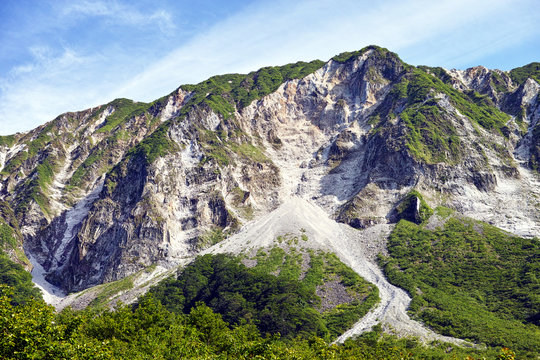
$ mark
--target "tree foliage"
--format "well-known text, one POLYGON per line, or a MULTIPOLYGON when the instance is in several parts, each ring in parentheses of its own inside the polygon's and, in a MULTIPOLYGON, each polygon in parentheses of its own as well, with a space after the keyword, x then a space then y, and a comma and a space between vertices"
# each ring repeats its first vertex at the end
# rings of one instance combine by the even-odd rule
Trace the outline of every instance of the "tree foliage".
POLYGON ((10 288, 0 285, 0 358, 8 360, 15 359, 158 359, 166 360, 181 359, 349 359, 477 359, 486 358, 513 359, 511 349, 490 349, 480 350, 451 347, 447 344, 434 344, 426 346, 413 339, 401 339, 381 333, 380 327, 342 345, 331 345, 318 337, 283 339, 278 336, 261 336, 256 327, 248 324, 233 326, 224 321, 221 315, 217 314, 204 304, 196 304, 188 314, 173 314, 152 297, 147 297, 133 307, 121 306, 115 310, 98 313, 87 311, 74 311, 69 308, 58 314, 49 306, 41 302, 31 301, 24 305, 14 306, 9 299, 10 288))
POLYGON ((177 279, 171 278, 150 290, 149 296, 154 296, 168 309, 177 313, 189 313, 198 303, 204 303, 223 316, 224 320, 232 324, 255 323, 262 333, 274 334, 279 333, 284 339, 300 335, 311 335, 326 336, 328 332, 320 314, 314 309, 316 298, 315 292, 296 280, 279 278, 269 274, 248 269, 235 258, 224 254, 200 256, 182 271, 177 279))
POLYGON ((0 249, 0 285, 7 285, 13 288, 13 290, 10 294, 11 301, 14 305, 27 303, 33 299, 42 300, 42 296, 40 290, 34 286, 31 275, 20 265, 11 261, 0 249))
POLYGON ((404 220, 400 221, 389 238, 388 247, 389 257, 380 259, 386 274, 391 282, 407 290, 413 298, 409 311, 438 332, 448 335, 496 346, 507 346, 520 351, 521 357, 528 353, 540 353, 539 311, 540 307, 540 284, 537 279, 540 269, 540 244, 538 239, 527 239, 513 236, 487 224, 462 218, 450 217, 442 228, 431 230, 404 220))

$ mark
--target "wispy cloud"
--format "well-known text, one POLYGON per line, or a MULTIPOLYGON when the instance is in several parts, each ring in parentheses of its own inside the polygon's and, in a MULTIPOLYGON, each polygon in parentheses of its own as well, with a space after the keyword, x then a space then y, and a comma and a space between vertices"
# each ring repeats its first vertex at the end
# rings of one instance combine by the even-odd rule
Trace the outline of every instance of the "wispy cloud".
POLYGON ((521 38, 529 37, 530 24, 535 24, 535 20, 520 27, 515 25, 515 20, 507 18, 508 10, 513 8, 514 3, 506 0, 483 0, 472 2, 464 0, 384 2, 376 6, 368 6, 366 1, 321 0, 296 2, 295 6, 283 1, 252 7, 220 23, 196 37, 121 86, 114 93, 117 97, 121 94, 148 101, 162 95, 165 89, 171 90, 183 83, 198 82, 211 75, 229 72, 246 72, 262 66, 280 64, 298 60, 325 59, 346 50, 354 50, 370 44, 381 45, 395 51, 412 63, 458 66, 464 62, 501 49, 521 38))
MULTIPOLYGON (((135 4, 112 1, 72 1, 68 2, 53 2, 49 8, 32 13, 36 18, 32 27, 18 29, 17 38, 24 41, 25 51, 19 48, 19 52, 27 55, 8 67, 0 70, 0 134, 7 134, 30 129, 55 117, 62 112, 80 110, 112 100, 109 96, 112 88, 119 83, 124 82, 146 63, 152 59, 156 43, 166 41, 175 29, 174 21, 169 12, 155 5, 151 11, 135 4), (157 39, 140 50, 140 36, 157 39), (88 29, 87 23, 93 24, 94 29, 88 29)), ((13 46, 15 39, 5 38, 13 46)))
POLYGON ((1 121, 0 134, 7 134, 26 129, 30 129, 68 110, 78 110, 83 109, 97 100, 103 100, 99 92, 104 90, 103 85, 84 86, 91 83, 93 75, 86 71, 95 64, 96 59, 91 57, 85 57, 68 48, 63 49, 61 53, 55 54, 45 47, 34 48, 34 58, 32 62, 15 67, 4 77, 0 78, 0 117, 1 121), (73 70, 78 68, 78 72, 73 70))
MULTIPOLYGON (((373 6, 371 1, 337 0, 301 0, 296 2, 274 0, 254 3, 187 39, 175 38, 176 44, 163 34, 172 33, 179 20, 162 7, 145 11, 135 3, 115 1, 71 1, 63 4, 58 16, 65 21, 88 21, 94 18, 111 27, 122 26, 125 32, 147 37, 137 49, 125 48, 123 37, 110 44, 100 44, 104 37, 98 38, 94 48, 81 47, 81 42, 66 39, 59 50, 46 44, 32 44, 29 50, 32 57, 14 66, 0 77, 0 133, 4 134, 23 129, 29 129, 55 117, 62 112, 87 108, 122 96, 141 101, 150 101, 166 94, 182 84, 199 82, 212 75, 233 72, 248 72, 264 66, 282 64, 299 60, 328 59, 339 52, 359 49, 370 44, 377 44, 396 52, 408 63, 463 68, 495 54, 503 54, 506 49, 540 38, 540 29, 537 25, 539 11, 535 0, 448 0, 434 1, 430 0, 382 1, 373 6), (164 44, 172 49, 161 57, 164 44), (155 45, 160 42, 160 51, 155 45)), ((502 62, 506 59, 498 55, 492 63, 502 62)), ((117 35, 105 32, 101 36, 117 35)))
POLYGON ((63 7, 62 12, 62 16, 97 17, 107 18, 118 24, 137 26, 157 25, 163 33, 168 33, 172 31, 176 28, 171 16, 168 12, 163 9, 156 10, 151 13, 145 13, 130 5, 113 1, 103 2, 105 1, 74 1, 63 7))

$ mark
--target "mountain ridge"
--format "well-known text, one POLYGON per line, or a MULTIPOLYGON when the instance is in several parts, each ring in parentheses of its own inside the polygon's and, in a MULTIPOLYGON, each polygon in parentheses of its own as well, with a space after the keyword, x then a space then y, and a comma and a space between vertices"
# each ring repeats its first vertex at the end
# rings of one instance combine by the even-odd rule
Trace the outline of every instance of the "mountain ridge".
POLYGON ((0 137, 2 174, 0 197, 6 206, 1 218, 12 228, 16 245, 5 249, 12 259, 30 268, 22 248, 48 271, 48 280, 71 291, 122 278, 155 263, 171 267, 183 256, 195 254, 208 245, 203 240, 214 229, 221 229, 225 235, 237 232, 242 223, 276 208, 291 194, 312 198, 335 219, 361 229, 389 221, 396 204, 413 188, 419 189, 434 204, 442 204, 523 235, 538 235, 539 218, 528 210, 537 207, 526 194, 536 194, 539 136, 538 67, 534 63, 505 72, 477 67, 461 71, 408 65, 388 50, 373 46, 355 52, 338 55, 326 63, 315 61, 261 69, 246 75, 230 74, 213 77, 196 85, 183 85, 169 95, 147 104, 121 99, 81 112, 64 114, 30 132, 0 137), (497 206, 517 194, 517 199, 510 201, 509 221, 497 206))

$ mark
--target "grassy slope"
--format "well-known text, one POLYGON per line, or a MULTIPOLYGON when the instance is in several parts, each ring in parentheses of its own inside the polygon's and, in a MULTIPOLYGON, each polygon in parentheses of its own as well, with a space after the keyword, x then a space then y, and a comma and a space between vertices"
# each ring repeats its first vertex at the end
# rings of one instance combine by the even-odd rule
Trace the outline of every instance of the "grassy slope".
POLYGON ((515 82, 518 86, 525 82, 527 78, 531 78, 535 80, 540 83, 540 62, 534 62, 524 66, 516 68, 510 71, 510 76, 513 82, 515 82))
POLYGON ((540 284, 537 277, 540 270, 540 245, 538 239, 525 239, 513 236, 487 224, 465 219, 450 217, 444 226, 433 231, 404 220, 400 221, 391 235, 388 244, 389 257, 380 259, 390 282, 407 290, 413 298, 409 311, 435 330, 447 335, 468 339, 493 346, 507 346, 520 351, 523 356, 540 352, 539 312, 540 306, 540 284))
POLYGON ((373 131, 377 132, 389 124, 381 119, 391 119, 397 116, 402 120, 406 127, 406 146, 414 157, 428 164, 442 162, 455 163, 463 157, 463 150, 456 128, 448 121, 448 116, 454 116, 439 106, 434 96, 438 94, 446 95, 453 106, 472 121, 475 126, 481 126, 487 130, 504 134, 506 129, 506 123, 511 117, 498 109, 488 97, 474 92, 463 93, 456 90, 450 85, 445 83, 435 76, 427 72, 423 69, 411 67, 392 88, 386 101, 374 113, 371 120, 376 126, 373 131))

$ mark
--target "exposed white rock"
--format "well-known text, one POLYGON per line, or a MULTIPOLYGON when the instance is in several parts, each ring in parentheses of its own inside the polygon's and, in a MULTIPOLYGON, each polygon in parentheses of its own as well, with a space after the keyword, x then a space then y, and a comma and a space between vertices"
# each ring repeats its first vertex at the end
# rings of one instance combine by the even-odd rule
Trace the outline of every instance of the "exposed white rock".
POLYGON ((76 235, 75 229, 83 220, 87 215, 93 203, 98 197, 103 188, 103 179, 94 190, 87 196, 81 200, 74 206, 65 213, 65 220, 66 228, 62 237, 55 242, 52 248, 52 252, 50 255, 54 259, 49 271, 55 270, 57 268, 62 266, 66 260, 67 255, 65 251, 67 246, 76 235))
POLYGON ((169 120, 177 109, 174 105, 174 99, 173 97, 169 97, 168 101, 165 107, 162 111, 160 115, 160 118, 162 122, 169 120))
POLYGON ((538 96, 540 89, 540 85, 535 81, 531 79, 527 79, 523 88, 521 106, 528 111, 526 111, 527 115, 523 120, 528 126, 527 133, 521 138, 514 151, 514 154, 517 160, 521 162, 526 162, 530 158, 531 152, 531 147, 533 143, 533 132, 540 119, 540 100, 538 96))
POLYGON ((192 97, 192 93, 179 89, 176 92, 168 97, 167 102, 165 106, 161 111, 159 115, 161 122, 164 122, 172 118, 178 114, 178 112, 187 101, 192 97))
POLYGON ((540 86, 537 82, 532 79, 528 78, 525 82, 523 87, 523 91, 521 103, 522 106, 529 106, 531 105, 537 100, 538 94, 540 90, 540 86))
POLYGON ((22 143, 21 144, 17 144, 11 147, 1 147, 0 150, 0 171, 3 170, 4 166, 9 160, 15 156, 21 151, 23 151, 26 145, 22 143))
POLYGON ((58 214, 67 209, 67 207, 61 200, 64 194, 63 191, 67 181, 72 174, 68 170, 73 162, 71 158, 72 151, 78 146, 75 144, 71 144, 66 150, 66 158, 61 168, 55 173, 53 181, 52 186, 49 187, 49 198, 51 201, 51 205, 52 209, 58 213, 58 214))
POLYGON ((28 259, 29 259, 33 267, 31 273, 34 284, 39 288, 42 293, 43 298, 45 302, 56 307, 58 307, 62 301, 66 296, 65 292, 59 288, 49 283, 45 278, 46 273, 47 273, 40 263, 32 255, 28 255, 28 259))

